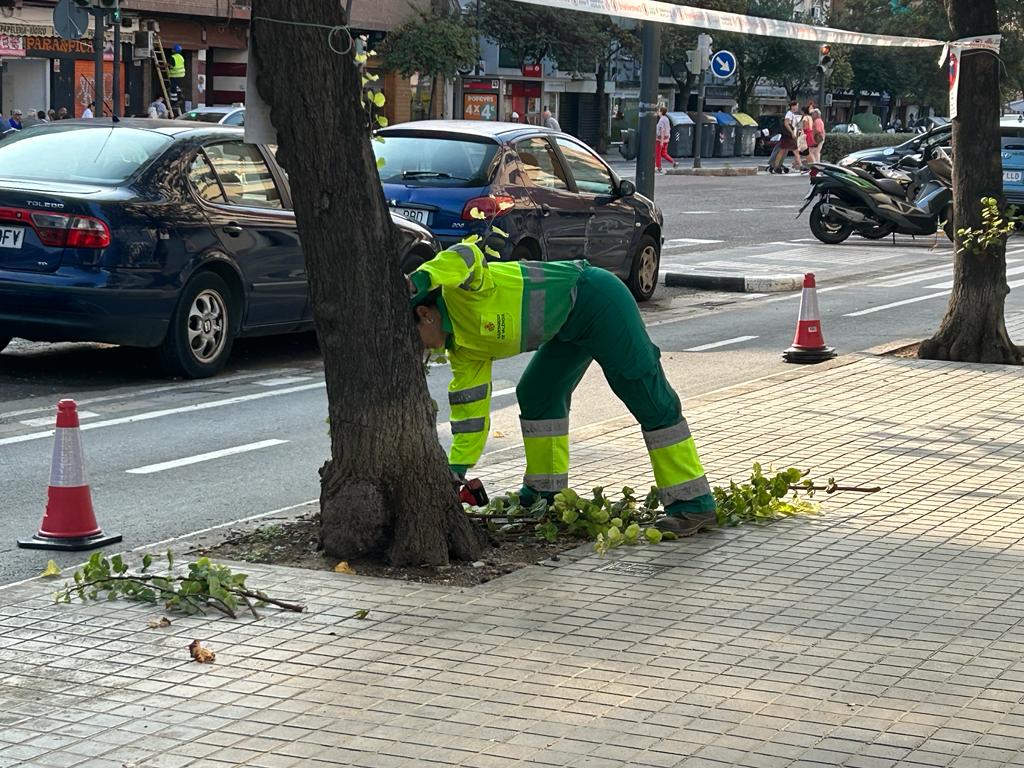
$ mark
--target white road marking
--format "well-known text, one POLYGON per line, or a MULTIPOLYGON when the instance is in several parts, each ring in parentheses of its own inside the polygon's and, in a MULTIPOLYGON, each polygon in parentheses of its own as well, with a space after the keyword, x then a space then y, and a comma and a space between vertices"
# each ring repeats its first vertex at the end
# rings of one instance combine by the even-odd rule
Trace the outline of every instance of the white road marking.
POLYGON ((130 474, 151 474, 230 456, 284 444, 289 441, 274 438, 254 443, 219 450, 183 458, 127 470, 125 471, 130 474))
POLYGON ((700 210, 694 210, 690 211, 680 211, 679 214, 702 215, 711 214, 715 213, 714 211, 700 210))
POLYGON ((730 210, 730 212, 753 212, 758 211, 764 209, 750 208, 735 208, 730 210))
POLYGON ((702 345, 682 350, 686 352, 698 352, 740 343, 758 338, 757 336, 751 336, 741 336, 702 345))
MULTIPOLYGON (((155 394, 207 387, 214 383, 218 388, 228 384, 245 381, 275 373, 277 371, 272 370, 231 376, 221 376, 212 381, 208 379, 202 379, 184 382, 176 384, 135 390, 131 393, 134 398, 155 394)), ((17 417, 45 411, 52 411, 54 405, 46 405, 15 411, 0 413, 0 421, 17 417)), ((77 400, 79 406, 118 400, 124 398, 124 392, 116 394, 77 400)), ((278 369, 284 374, 289 369, 278 369)))
POLYGON ((256 382, 259 386, 268 387, 273 387, 289 385, 309 381, 310 377, 306 376, 285 376, 287 377, 272 378, 256 382))
MULTIPOLYGON (((23 419, 20 423, 26 426, 33 427, 51 427, 55 425, 56 417, 55 413, 50 416, 24 420, 23 419)), ((80 419, 85 419, 99 417, 98 413, 85 410, 80 410, 77 412, 80 419)))
POLYGON ((943 277, 949 274, 952 268, 951 264, 936 270, 922 272, 922 271, 899 273, 885 277, 871 284, 873 287, 893 288, 943 277))
POLYGON ((711 244, 715 244, 723 242, 723 240, 713 239, 681 238, 674 238, 666 241, 666 245, 672 245, 711 244))
MULTIPOLYGON (((953 285, 953 279, 945 282, 925 287, 925 290, 931 290, 952 289, 953 285)), ((1024 273, 1024 266, 1019 266, 1017 267, 1006 269, 1007 276, 1010 276, 1024 273)), ((1009 283, 1010 287, 1014 287, 1014 283, 1009 283)))
MULTIPOLYGON (((260 392, 185 406, 141 413, 123 417, 82 424, 81 431, 116 426, 155 419, 167 416, 206 410, 287 394, 326 388, 326 382, 318 382, 309 384, 260 392)), ((44 431, 12 436, 0 439, 1 446, 43 439, 53 436, 54 429, 44 431)))
POLYGON ((893 308, 941 297, 948 295, 951 292, 947 290, 935 293, 895 302, 850 313, 843 315, 846 317, 858 317, 893 308))
MULTIPOLYGON (((801 297, 803 292, 801 288, 784 296, 767 299, 764 303, 782 301, 801 297)), ((821 288, 817 288, 816 291, 819 294, 851 287, 853 287, 848 285, 840 285, 821 288)))

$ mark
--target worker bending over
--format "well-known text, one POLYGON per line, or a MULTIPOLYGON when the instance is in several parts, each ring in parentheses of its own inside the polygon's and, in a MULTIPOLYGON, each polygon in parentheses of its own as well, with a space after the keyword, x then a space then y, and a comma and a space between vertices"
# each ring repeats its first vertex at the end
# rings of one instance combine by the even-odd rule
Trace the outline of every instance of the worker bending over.
POLYGON ((716 525, 715 504, 677 395, 668 383, 660 363, 660 352, 650 339, 633 296, 617 277, 584 261, 538 262, 488 262, 477 245, 463 242, 441 252, 409 276, 417 327, 425 348, 446 348, 453 376, 448 392, 453 440, 449 455, 450 470, 460 479, 481 457, 489 430, 492 361, 536 350, 516 389, 526 456, 526 470, 520 496, 524 506, 568 487, 569 457, 569 414, 572 394, 594 359, 600 365, 611 388, 640 423, 667 516, 658 521, 658 527, 685 536, 716 525))

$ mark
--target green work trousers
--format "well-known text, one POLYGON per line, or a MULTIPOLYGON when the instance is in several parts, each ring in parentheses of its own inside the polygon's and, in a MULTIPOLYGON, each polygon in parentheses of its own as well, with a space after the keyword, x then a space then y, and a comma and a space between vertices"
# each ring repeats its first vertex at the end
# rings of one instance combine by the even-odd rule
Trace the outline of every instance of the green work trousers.
POLYGON ((575 304, 559 332, 536 351, 517 387, 527 464, 523 493, 527 499, 538 494, 550 494, 568 487, 569 454, 568 441, 568 419, 572 395, 593 360, 597 360, 612 390, 640 423, 650 456, 661 500, 670 514, 713 512, 714 502, 689 429, 682 415, 680 400, 668 382, 660 363, 660 352, 649 337, 634 298, 619 278, 601 269, 589 266, 577 284, 575 304))

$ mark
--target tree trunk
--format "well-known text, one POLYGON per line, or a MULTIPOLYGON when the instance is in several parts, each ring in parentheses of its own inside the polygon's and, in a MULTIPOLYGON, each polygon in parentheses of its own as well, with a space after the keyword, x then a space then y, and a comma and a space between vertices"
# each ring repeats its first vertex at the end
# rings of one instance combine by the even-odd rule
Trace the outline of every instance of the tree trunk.
MULTIPOLYGON (((964 250, 957 234, 953 273, 954 283, 947 310, 935 335, 921 344, 918 355, 922 358, 982 363, 1023 364, 1021 351, 1010 340, 1005 326, 1004 305, 1009 289, 1006 281, 1005 240, 979 254, 964 250)), ((998 58, 986 53, 970 53, 959 58, 960 78, 957 117, 953 120, 952 143, 954 160, 953 179, 953 200, 955 228, 981 228, 981 197, 994 197, 1003 203, 999 131, 1000 99, 998 58)), ((953 39, 999 33, 995 0, 945 0, 953 39)))
POLYGON ((596 102, 600 111, 596 151, 604 156, 608 151, 609 115, 608 97, 605 88, 606 68, 607 64, 605 60, 601 60, 598 64, 596 74, 596 102))
POLYGON ((427 115, 427 119, 434 119, 435 117, 434 110, 435 112, 435 96, 437 84, 437 77, 432 75, 430 78, 430 88, 428 100, 427 115))
MULTIPOLYGON (((316 330, 324 359, 332 458, 321 467, 322 545, 329 556, 345 559, 383 553, 392 564, 446 564, 450 556, 473 560, 480 555, 483 535, 463 513, 449 478, 446 460, 437 439, 433 410, 423 371, 420 344, 413 325, 406 284, 398 264, 398 238, 384 201, 371 148, 359 70, 351 51, 341 56, 329 48, 326 28, 345 24, 338 0, 254 0, 252 53, 258 68, 257 90, 269 106, 278 137, 278 158, 288 171, 298 228, 303 246, 316 330), (310 119, 310 104, 330 105, 310 119)), ((344 50, 348 41, 343 33, 332 37, 333 46, 344 50)))

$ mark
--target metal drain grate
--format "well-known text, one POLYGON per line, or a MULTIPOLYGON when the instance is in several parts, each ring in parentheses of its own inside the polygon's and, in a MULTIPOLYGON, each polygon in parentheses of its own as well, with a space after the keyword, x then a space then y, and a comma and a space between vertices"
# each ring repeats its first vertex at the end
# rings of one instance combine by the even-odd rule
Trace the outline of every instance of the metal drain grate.
POLYGON ((622 560, 609 563, 597 569, 598 572, 612 573, 633 576, 639 578, 648 578, 657 575, 666 569, 666 566, 661 566, 622 560))

